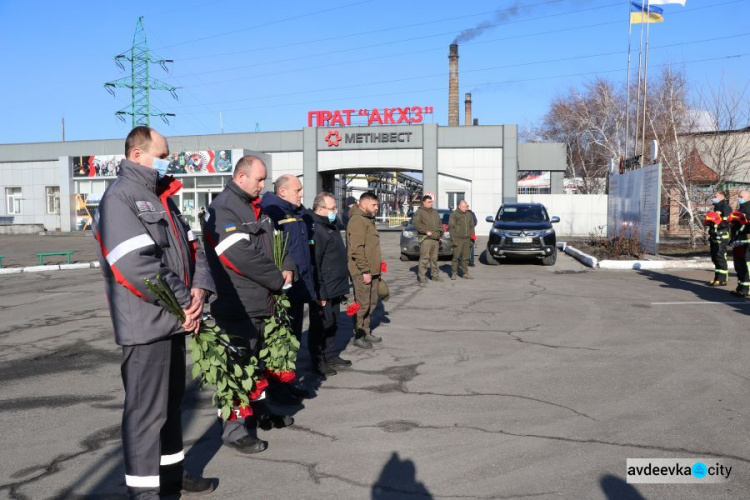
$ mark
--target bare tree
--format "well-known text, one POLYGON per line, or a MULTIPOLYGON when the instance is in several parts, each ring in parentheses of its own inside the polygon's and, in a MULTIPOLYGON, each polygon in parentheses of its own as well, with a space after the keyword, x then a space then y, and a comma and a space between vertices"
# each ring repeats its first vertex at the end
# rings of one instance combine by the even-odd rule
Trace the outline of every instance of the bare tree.
POLYGON ((750 110, 750 100, 747 85, 741 89, 731 88, 722 80, 716 88, 710 86, 699 94, 695 107, 702 112, 694 124, 695 128, 686 132, 682 139, 695 148, 704 163, 718 174, 720 185, 724 186, 730 183, 750 184, 750 110))
POLYGON ((659 78, 651 84, 647 98, 646 127, 646 142, 655 139, 659 142, 659 157, 662 167, 662 195, 667 201, 676 203, 687 216, 689 235, 693 245, 703 233, 698 221, 696 207, 700 197, 696 188, 696 182, 701 181, 696 174, 696 155, 692 153, 689 145, 679 139, 681 132, 695 128, 695 113, 691 113, 688 101, 688 86, 684 74, 667 67, 662 70, 659 78))
POLYGON ((566 143, 568 160, 568 177, 581 179, 581 192, 590 194, 603 192, 604 186, 602 180, 606 177, 610 160, 619 156, 624 149, 625 127, 625 93, 608 80, 598 79, 585 85, 583 92, 571 88, 567 94, 557 97, 550 106, 550 110, 544 118, 542 124, 529 135, 542 140, 566 143))
POLYGON ((659 141, 663 178, 663 197, 679 205, 687 220, 690 242, 694 246, 705 234, 701 219, 713 191, 734 183, 748 183, 750 167, 750 130, 741 130, 749 125, 750 116, 746 88, 738 92, 728 88, 722 83, 718 88, 700 93, 694 101, 689 100, 689 88, 684 73, 666 67, 649 94, 647 118, 648 122, 647 135, 659 141))

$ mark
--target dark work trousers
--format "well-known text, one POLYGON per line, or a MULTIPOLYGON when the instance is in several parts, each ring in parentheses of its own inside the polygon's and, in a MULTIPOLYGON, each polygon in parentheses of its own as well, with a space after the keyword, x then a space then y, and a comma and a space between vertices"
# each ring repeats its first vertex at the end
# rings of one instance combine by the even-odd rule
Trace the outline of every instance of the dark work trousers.
POLYGON ((719 234, 716 239, 712 238, 710 241, 710 252, 712 261, 715 267, 714 281, 726 283, 728 279, 728 271, 727 258, 726 258, 728 235, 727 238, 723 238, 719 234))
POLYGON ((123 346, 122 378, 125 391, 125 399, 122 423, 122 438, 125 461, 126 484, 130 495, 139 498, 159 498, 159 492, 179 491, 184 455, 183 449, 181 419, 181 406, 185 391, 185 336, 177 335, 166 339, 143 345, 123 346))
POLYGON ((341 304, 340 298, 326 301, 326 306, 321 306, 316 302, 310 303, 310 324, 308 338, 308 348, 313 366, 317 366, 330 360, 337 355, 335 347, 335 343, 341 304))
POLYGON ((378 301, 378 291, 380 274, 372 276, 371 283, 366 285, 361 274, 351 275, 353 286, 355 300, 360 306, 355 316, 354 334, 355 338, 361 338, 368 334, 371 334, 371 317, 377 307, 378 301))
POLYGON ((475 260, 475 243, 476 243, 473 239, 470 243, 470 253, 469 264, 470 266, 474 266, 475 260))
MULTIPOLYGON (((225 330, 230 337, 233 345, 247 349, 248 354, 257 357, 261 349, 263 324, 265 317, 236 320, 228 320, 216 319, 216 325, 225 330)), ((253 413, 253 417, 246 419, 239 418, 232 421, 224 421, 222 439, 226 443, 236 441, 247 435, 257 436, 257 415, 263 412, 265 406, 262 400, 250 404, 253 413)))
POLYGON ((429 267, 431 274, 431 279, 435 280, 438 276, 438 261, 440 241, 428 238, 425 238, 420 244, 420 257, 418 267, 418 277, 420 281, 426 280, 426 273, 429 267))
POLYGON ((733 248, 733 261, 738 280, 737 291, 743 293, 747 293, 750 289, 750 282, 748 282, 748 272, 747 257, 748 245, 739 245, 734 247, 733 248))
POLYGON ((468 265, 470 246, 473 242, 468 238, 454 238, 451 243, 453 252, 451 268, 451 275, 456 276, 460 265, 463 275, 468 275, 468 265))
POLYGON ((303 328, 304 312, 305 301, 290 300, 290 304, 289 313, 291 322, 292 332, 297 339, 297 340, 301 342, 303 328))

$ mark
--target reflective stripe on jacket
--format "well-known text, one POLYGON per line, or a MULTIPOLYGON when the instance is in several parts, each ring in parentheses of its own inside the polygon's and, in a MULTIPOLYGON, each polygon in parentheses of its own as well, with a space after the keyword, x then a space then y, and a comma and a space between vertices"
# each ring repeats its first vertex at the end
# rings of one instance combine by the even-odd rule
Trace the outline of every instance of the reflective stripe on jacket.
MULTIPOLYGON (((218 295, 211 308, 212 315, 221 319, 245 319, 251 317, 266 317, 272 314, 272 293, 281 290, 284 280, 273 259, 273 224, 269 217, 261 212, 258 199, 252 199, 231 179, 223 191, 213 199, 204 218, 204 236, 208 262, 215 281, 218 295)), ((292 260, 288 256, 283 267, 290 270, 294 269, 292 260)))
POLYGON ((149 343, 183 331, 180 321, 165 309, 144 283, 144 278, 154 281, 159 275, 173 292, 180 306, 186 308, 190 303, 190 289, 194 287, 216 292, 203 251, 170 197, 182 189, 182 184, 170 176, 157 181, 157 171, 123 159, 120 165, 118 177, 104 193, 93 225, 93 233, 99 244, 97 252, 103 276, 117 345, 136 345, 149 343))
POLYGON ((311 216, 303 206, 296 206, 272 193, 265 193, 262 198, 260 205, 265 213, 273 220, 275 229, 283 231, 287 238, 287 250, 296 264, 296 279, 288 295, 291 300, 309 302, 315 299, 315 291, 313 281, 312 247, 312 223, 311 216))

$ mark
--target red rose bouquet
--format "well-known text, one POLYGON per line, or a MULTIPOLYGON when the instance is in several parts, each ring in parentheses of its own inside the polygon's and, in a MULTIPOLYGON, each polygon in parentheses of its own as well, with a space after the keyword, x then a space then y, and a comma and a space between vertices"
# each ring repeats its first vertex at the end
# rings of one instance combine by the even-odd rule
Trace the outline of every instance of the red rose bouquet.
MULTIPOLYGON (((253 356, 249 356, 240 348, 232 345, 228 334, 216 326, 202 322, 198 332, 191 335, 188 347, 193 364, 192 371, 193 378, 200 379, 199 387, 214 386, 212 401, 218 408, 219 416, 227 421, 253 415, 248 403, 260 396, 268 382, 262 379, 258 366, 258 360, 253 356)), ((184 314, 173 293, 161 276, 157 276, 156 283, 144 278, 144 283, 156 296, 163 307, 180 320, 184 320, 184 314)))

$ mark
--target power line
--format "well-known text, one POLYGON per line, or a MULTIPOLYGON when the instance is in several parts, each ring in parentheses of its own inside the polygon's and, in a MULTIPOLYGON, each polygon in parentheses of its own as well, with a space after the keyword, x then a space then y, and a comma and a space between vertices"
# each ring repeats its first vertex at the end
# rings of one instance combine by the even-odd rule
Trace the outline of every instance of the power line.
MULTIPOLYGON (((257 77, 272 76, 310 70, 315 70, 328 67, 334 67, 382 59, 386 59, 406 55, 411 55, 445 50, 445 45, 441 46, 422 50, 405 52, 367 58, 361 58, 353 60, 341 62, 311 66, 275 72, 254 74, 253 77, 257 77)), ((621 21, 615 21, 563 28, 556 30, 547 30, 526 34, 505 37, 498 39, 494 39, 494 41, 504 41, 514 39, 553 34, 562 32, 579 30, 584 28, 588 28, 606 26, 616 24, 621 24, 621 21)), ((237 81, 247 80, 246 76, 224 80, 210 82, 206 82, 196 85, 199 86, 226 83, 237 81)), ((465 42, 462 46, 473 44, 478 42, 465 42)))
MULTIPOLYGON (((326 92, 351 88, 396 83, 427 78, 442 77, 445 73, 441 72, 426 75, 422 75, 396 79, 368 82, 361 84, 322 88, 313 90, 306 90, 241 99, 222 101, 215 101, 207 105, 214 105, 229 104, 257 100, 320 92, 326 92)), ((468 70, 464 70, 461 74, 473 73, 518 67, 546 64, 569 61, 623 54, 621 50, 601 53, 552 59, 537 61, 533 61, 468 70)), ((688 45, 710 41, 742 37, 750 35, 750 32, 745 33, 720 37, 656 46, 651 49, 657 49, 688 45)))
MULTIPOLYGON (((278 60, 237 66, 191 74, 193 76, 218 73, 269 65, 305 59, 313 57, 343 53, 413 41, 442 36, 455 33, 455 29, 449 32, 444 32, 394 41, 385 42, 352 48, 322 52, 278 60)), ((483 44, 534 36, 544 35, 587 28, 620 24, 624 21, 618 20, 555 30, 547 30, 534 33, 476 41, 465 42, 461 45, 483 44)), ((491 26, 506 25, 572 14, 576 14, 587 11, 609 8, 615 6, 621 6, 620 1, 604 5, 543 16, 532 17, 503 23, 498 23, 491 26)), ((712 5, 679 10, 669 15, 688 13, 724 5, 739 3, 747 0, 731 0, 712 5)), ((363 61, 362 58, 354 61, 309 67, 306 69, 317 69, 321 67, 326 67, 363 61)), ((234 78, 201 84, 208 85, 244 80, 246 78, 234 78)), ((253 77, 288 73, 299 71, 297 69, 263 74, 254 74, 253 77)), ((402 53, 391 56, 379 56, 364 60, 374 60, 403 55, 402 53)), ((410 53, 427 52, 436 48, 410 53)), ((333 36, 327 40, 338 38, 333 36)), ((534 5, 539 5, 547 2, 542 2, 534 5)), ((307 44, 314 42, 299 42, 307 44)), ((444 50, 443 46, 438 50, 444 50)))
MULTIPOLYGON (((580 76, 625 72, 626 68, 600 70, 558 75, 551 75, 522 79, 491 82, 486 82, 477 84, 469 85, 475 88, 482 87, 504 85, 518 83, 525 83, 533 81, 559 79, 580 76)), ((323 102, 340 102, 343 98, 337 97, 328 99, 317 99, 313 101, 306 101, 291 103, 279 103, 245 107, 233 108, 223 108, 224 111, 240 111, 293 106, 312 104, 317 104, 323 102)), ((443 86, 437 87, 385 93, 354 96, 349 96, 345 99, 358 99, 376 97, 387 97, 429 92, 447 90, 447 86, 443 86)), ((738 59, 749 56, 750 53, 738 54, 681 62, 680 65, 693 64, 721 60, 734 59, 738 59)), ((653 68, 673 66, 673 63, 664 63, 651 66, 653 68)))
MULTIPOLYGON (((254 68, 271 64, 275 64, 306 59, 313 57, 351 52, 390 45, 403 44, 402 43, 454 34, 456 30, 392 41, 380 42, 379 43, 356 47, 299 56, 273 61, 236 66, 197 73, 192 73, 192 75, 212 74, 241 69, 254 68)), ((490 25, 493 26, 508 25, 562 16, 607 8, 617 5, 621 5, 620 1, 602 6, 592 7, 542 16, 534 17, 490 25)))
MULTIPOLYGON (((444 23, 443 22, 482 16, 486 16, 497 12, 497 10, 487 11, 478 13, 459 16, 454 16, 436 20, 402 25, 398 26, 367 31, 361 31, 354 33, 310 40, 302 41, 280 45, 275 45, 264 47, 257 47, 252 49, 214 54, 197 56, 179 59, 182 61, 218 57, 271 50, 292 47, 302 45, 309 45, 313 43, 325 42, 381 33, 385 32, 434 24, 444 23)), ((566 1, 567 0, 546 0, 546 1, 525 5, 525 7, 533 7, 566 1)), ((506 11, 511 9, 505 9, 506 11)))
POLYGON ((198 42, 220 37, 252 30, 263 27, 269 26, 316 15, 340 9, 373 2, 375 0, 360 0, 362 1, 355 2, 341 6, 332 7, 328 9, 316 10, 312 12, 257 25, 199 38, 189 40, 162 47, 159 49, 169 48, 198 42))

